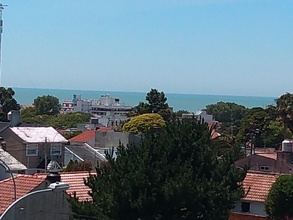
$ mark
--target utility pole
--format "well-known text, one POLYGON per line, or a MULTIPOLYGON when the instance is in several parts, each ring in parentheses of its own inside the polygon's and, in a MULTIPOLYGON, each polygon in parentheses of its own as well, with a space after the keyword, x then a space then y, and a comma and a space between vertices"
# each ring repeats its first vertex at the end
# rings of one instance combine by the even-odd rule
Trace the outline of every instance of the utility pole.
POLYGON ((1 84, 1 80, 2 76, 1 78, 2 74, 1 75, 2 71, 2 37, 3 27, 2 12, 4 8, 4 7, 8 6, 1 3, 0 4, 0 86, 1 84))
POLYGON ((45 165, 44 163, 45 169, 45 173, 47 173, 47 137, 45 137, 45 159, 44 157, 45 161, 45 165))

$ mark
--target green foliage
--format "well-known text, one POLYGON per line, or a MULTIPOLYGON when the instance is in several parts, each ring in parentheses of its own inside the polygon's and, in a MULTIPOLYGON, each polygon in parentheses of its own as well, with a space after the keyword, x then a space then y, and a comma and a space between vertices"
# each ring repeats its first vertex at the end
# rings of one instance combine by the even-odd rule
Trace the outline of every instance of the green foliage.
POLYGON ((284 94, 277 99, 275 100, 276 104, 275 109, 276 112, 278 117, 280 117, 284 124, 284 133, 285 133, 287 128, 291 129, 290 130, 292 134, 293 132, 293 93, 288 93, 284 94))
POLYGON ((267 198, 265 202, 265 208, 267 213, 271 219, 275 220, 279 220, 288 219, 293 217, 293 208, 292 210, 293 202, 293 176, 291 175, 281 175, 272 186, 270 190, 267 198))
POLYGON ((48 95, 46 96, 40 96, 35 99, 34 98, 34 102, 35 110, 37 115, 45 115, 43 114, 50 115, 55 115, 59 114, 60 107, 59 100, 59 99, 53 96, 48 95))
POLYGON ((22 123, 31 124, 48 125, 57 128, 61 128, 59 127, 66 128, 72 128, 77 126, 77 124, 87 123, 90 121, 91 115, 88 113, 77 112, 64 114, 55 116, 51 115, 37 115, 36 112, 35 108, 28 108, 21 111, 21 121, 22 123))
POLYGON ((244 106, 229 102, 218 102, 215 104, 213 104, 206 106, 206 110, 208 114, 212 114, 215 118, 215 120, 216 120, 223 123, 224 122, 228 122, 237 121, 241 120, 245 113, 247 109, 244 106))
POLYGON ((179 110, 175 112, 174 113, 175 118, 177 118, 177 119, 182 117, 182 114, 189 114, 190 112, 186 110, 179 110))
POLYGON ((226 151, 224 147, 224 139, 220 148, 217 143, 210 139, 211 134, 207 125, 193 121, 169 122, 167 127, 154 133, 147 133, 141 144, 118 148, 117 159, 108 157, 108 165, 97 168, 97 175, 91 175, 84 183, 91 188, 92 202, 78 202, 76 198, 69 199, 75 219, 93 219, 146 220, 160 219, 165 220, 192 219, 215 219, 224 220, 228 219, 229 212, 235 202, 243 196, 243 190, 239 183, 245 178, 245 171, 237 169, 234 165, 235 158, 230 145, 226 151))
POLYGON ((7 119, 7 114, 12 110, 20 110, 20 106, 17 102, 13 97, 15 94, 14 90, 11 88, 9 88, 5 89, 4 87, 0 87, 0 106, 1 104, 0 113, 0 121, 6 121, 7 119))
MULTIPOLYGON (((264 109, 259 107, 255 107, 257 108, 248 109, 245 114, 243 118, 240 130, 237 136, 238 140, 239 140, 243 143, 251 139, 252 135, 255 135, 255 143, 256 147, 271 147, 278 148, 284 137, 283 122, 274 120, 274 117, 272 113, 271 109, 264 109)), ((289 129, 286 129, 286 137, 291 138, 292 134, 289 129)))
POLYGON ((148 114, 144 114, 132 117, 130 120, 123 125, 122 130, 123 132, 127 132, 135 134, 139 134, 144 133, 148 131, 153 128, 160 128, 165 127, 166 124, 162 116, 156 113, 146 113, 148 114))
POLYGON ((160 92, 156 89, 151 89, 150 92, 147 93, 146 99, 148 102, 149 108, 151 113, 157 113, 161 110, 166 109, 169 107, 167 103, 166 104, 167 98, 165 96, 164 92, 160 92))
POLYGON ((170 112, 168 104, 166 103, 167 99, 165 96, 164 92, 160 92, 156 89, 151 89, 150 92, 147 93, 146 98, 147 103, 142 102, 138 102, 140 103, 132 109, 134 110, 128 115, 130 116, 134 116, 149 113, 159 113, 167 122, 171 117, 171 112, 170 112))
POLYGON ((70 160, 70 161, 67 166, 66 166, 64 170, 65 172, 78 171, 90 171, 94 168, 93 167, 90 161, 83 161, 77 162, 79 161, 74 161, 70 160))

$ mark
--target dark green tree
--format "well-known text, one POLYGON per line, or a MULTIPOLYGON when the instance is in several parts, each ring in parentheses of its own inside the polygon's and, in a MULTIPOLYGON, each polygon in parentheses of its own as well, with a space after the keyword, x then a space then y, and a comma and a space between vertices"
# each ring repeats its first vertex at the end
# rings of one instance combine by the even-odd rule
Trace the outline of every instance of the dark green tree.
POLYGON ((222 102, 218 102, 215 104, 207 105, 206 108, 206 110, 208 114, 211 114, 216 118, 214 119, 222 123, 225 122, 238 121, 242 119, 246 111, 247 110, 245 106, 236 104, 237 103, 225 102, 224 102, 220 101, 222 102))
POLYGON ((13 97, 15 94, 14 90, 11 88, 9 88, 5 89, 4 87, 0 87, 0 106, 1 104, 0 113, 0 120, 2 121, 6 121, 7 119, 7 114, 12 110, 20 110, 20 106, 17 102, 13 97))
POLYGON ((50 95, 43 95, 45 96, 40 96, 35 99, 33 105, 35 106, 35 110, 37 115, 55 115, 59 114, 60 107, 59 100, 58 98, 50 95))
POLYGON ((213 104, 206 106, 206 110, 208 114, 212 114, 214 116, 215 120, 220 122, 221 123, 221 127, 219 130, 220 133, 223 134, 235 136, 238 134, 239 130, 242 125, 242 119, 244 115, 247 110, 247 108, 241 105, 235 104, 237 103, 225 102, 218 102, 215 104, 213 104))
POLYGON ((165 96, 164 92, 160 92, 156 89, 152 89, 147 93, 146 98, 147 103, 143 102, 139 102, 139 104, 138 105, 134 107, 132 112, 130 112, 129 116, 134 116, 143 114, 148 113, 158 113, 163 117, 165 121, 169 121, 170 117, 171 119, 172 114, 167 103, 167 99, 165 96))
POLYGON ((288 93, 284 94, 277 99, 275 100, 276 104, 275 109, 277 116, 283 121, 284 125, 284 134, 286 133, 286 129, 289 128, 292 134, 293 132, 293 94, 291 93, 288 93))
POLYGON ((272 220, 281 220, 292 219, 293 217, 293 208, 292 210, 293 202, 293 176, 291 175, 281 175, 272 186, 266 199, 265 204, 265 208, 267 213, 272 220))
POLYGON ((228 219, 229 212, 235 202, 243 196, 243 190, 240 184, 245 175, 245 171, 237 169, 234 165, 235 159, 235 149, 224 139, 215 141, 210 139, 211 132, 205 123, 200 123, 192 120, 183 122, 174 122, 168 123, 167 127, 158 131, 147 133, 140 145, 132 145, 127 148, 119 146, 116 159, 108 157, 108 164, 96 169, 98 175, 91 175, 84 183, 91 188, 92 202, 80 202, 75 198, 69 199, 75 219, 82 219, 151 220, 159 219, 163 220, 196 219, 215 220, 228 219), (229 145, 225 151, 225 145, 229 145))
POLYGON ((149 93, 148 91, 146 98, 148 106, 149 104, 150 113, 157 113, 161 110, 163 110, 169 108, 168 104, 165 102, 167 102, 167 98, 165 96, 164 92, 160 92, 156 89, 155 89, 152 88, 149 93))

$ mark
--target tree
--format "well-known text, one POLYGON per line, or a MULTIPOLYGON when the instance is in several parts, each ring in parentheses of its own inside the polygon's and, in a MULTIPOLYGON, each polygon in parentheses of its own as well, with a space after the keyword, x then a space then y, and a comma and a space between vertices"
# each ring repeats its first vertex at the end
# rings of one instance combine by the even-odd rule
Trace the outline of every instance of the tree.
POLYGON ((127 132, 135 134, 139 134, 144 133, 153 128, 160 128, 165 127, 166 124, 162 116, 156 113, 146 113, 148 114, 144 114, 132 117, 130 120, 123 125, 122 130, 123 132, 127 132))
POLYGON ((1 104, 0 113, 0 120, 2 121, 6 121, 7 119, 7 114, 12 110, 20 110, 20 106, 17 102, 13 97, 15 94, 14 90, 11 88, 9 88, 5 89, 4 87, 0 87, 0 106, 1 104))
POLYGON ((275 109, 276 112, 278 117, 280 117, 284 124, 284 134, 285 132, 288 127, 293 134, 293 94, 291 93, 287 93, 285 94, 284 94, 277 99, 275 100, 276 104, 275 109))
POLYGON ((167 103, 167 99, 165 96, 164 92, 160 92, 156 89, 151 89, 150 92, 147 93, 146 98, 147 103, 142 102, 138 102, 140 103, 132 109, 134 110, 130 113, 130 116, 134 116, 147 113, 159 113, 167 122, 171 117, 171 112, 167 103))
POLYGON ((77 162, 79 161, 74 161, 70 160, 70 161, 67 166, 66 166, 64 170, 65 172, 80 171, 91 171, 93 168, 92 163, 89 161, 83 161, 77 162))
POLYGON ((207 105, 206 108, 206 110, 208 114, 212 114, 215 118, 215 120, 216 120, 223 123, 224 122, 238 121, 242 119, 246 111, 247 110, 245 106, 239 105, 235 103, 228 102, 224 102, 220 101, 222 102, 218 102, 215 104, 207 105))
POLYGON ((291 175, 281 175, 272 186, 266 199, 265 204, 265 208, 267 213, 271 219, 276 220, 283 220, 288 219, 293 217, 293 208, 292 210, 293 202, 293 176, 291 175))
POLYGON ((84 183, 92 189, 91 195, 93 199, 91 202, 78 202, 77 197, 69 199, 75 219, 89 219, 150 220, 157 219, 166 220, 189 219, 228 219, 229 212, 233 205, 244 195, 240 182, 244 179, 245 171, 235 168, 233 152, 229 150, 220 152, 217 146, 210 138, 211 133, 206 123, 201 123, 194 121, 186 121, 168 123, 167 128, 154 132, 148 132, 140 145, 132 145, 126 148, 122 146, 118 149, 116 160, 108 155, 108 166, 97 167, 97 175, 91 175, 84 183))
POLYGON ((46 95, 48 96, 40 96, 35 99, 33 104, 34 104, 36 112, 36 114, 41 115, 55 115, 59 114, 60 107, 59 100, 58 98, 50 95, 46 95))
POLYGON ((169 108, 168 104, 166 103, 167 99, 165 96, 164 92, 160 92, 156 89, 151 89, 150 92, 147 93, 146 99, 148 102, 149 108, 151 113, 157 113, 161 110, 163 110, 169 108))

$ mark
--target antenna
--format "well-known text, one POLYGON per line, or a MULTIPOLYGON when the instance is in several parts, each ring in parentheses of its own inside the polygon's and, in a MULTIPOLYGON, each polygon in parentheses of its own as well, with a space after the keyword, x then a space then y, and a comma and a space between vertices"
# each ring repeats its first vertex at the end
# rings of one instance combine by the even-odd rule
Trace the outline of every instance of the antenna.
POLYGON ((3 27, 2 12, 4 8, 4 7, 8 6, 1 3, 0 4, 0 84, 1 86, 2 67, 2 46, 1 48, 2 44, 2 37, 3 27))

